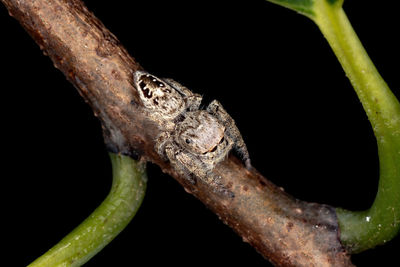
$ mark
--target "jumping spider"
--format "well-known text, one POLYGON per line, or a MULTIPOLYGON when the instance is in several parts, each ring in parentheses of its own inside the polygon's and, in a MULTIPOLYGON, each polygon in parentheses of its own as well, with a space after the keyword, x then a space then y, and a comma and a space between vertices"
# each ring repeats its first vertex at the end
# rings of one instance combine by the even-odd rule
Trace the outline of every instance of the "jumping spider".
POLYGON ((199 108, 202 98, 199 94, 193 93, 187 88, 172 79, 161 79, 143 71, 135 71, 134 76, 134 82, 145 110, 148 115, 160 128, 162 132, 157 138, 155 148, 158 153, 163 159, 168 160, 177 172, 194 184, 196 181, 193 175, 209 185, 217 192, 233 197, 233 193, 223 186, 220 181, 220 177, 213 173, 214 167, 226 157, 232 148, 236 150, 242 158, 247 168, 251 167, 248 151, 241 135, 233 120, 217 100, 212 101, 204 111, 199 108))

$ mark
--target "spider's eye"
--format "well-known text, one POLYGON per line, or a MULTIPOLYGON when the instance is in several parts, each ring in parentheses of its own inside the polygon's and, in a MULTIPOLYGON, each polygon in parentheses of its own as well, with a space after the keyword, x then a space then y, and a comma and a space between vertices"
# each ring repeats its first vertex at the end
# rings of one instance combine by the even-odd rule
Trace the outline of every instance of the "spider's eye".
POLYGON ((188 145, 189 143, 190 145, 191 141, 190 139, 186 139, 185 141, 188 145))

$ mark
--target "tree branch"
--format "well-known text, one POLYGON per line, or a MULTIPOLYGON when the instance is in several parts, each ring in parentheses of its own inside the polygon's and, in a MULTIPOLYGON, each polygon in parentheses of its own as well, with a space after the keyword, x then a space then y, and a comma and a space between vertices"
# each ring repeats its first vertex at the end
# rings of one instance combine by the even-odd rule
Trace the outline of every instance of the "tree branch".
POLYGON ((102 123, 105 142, 110 151, 119 152, 150 161, 158 165, 207 206, 265 257, 278 266, 353 266, 338 239, 339 233, 336 215, 333 207, 296 200, 268 181, 255 170, 248 171, 237 158, 231 156, 216 167, 215 172, 222 177, 222 181, 235 194, 235 198, 231 199, 221 197, 200 181, 194 186, 186 183, 185 179, 177 174, 168 163, 163 161, 154 150, 154 141, 159 132, 158 128, 140 111, 140 103, 136 90, 133 86, 132 73, 142 68, 125 50, 114 35, 108 31, 100 21, 78 0, 47 1, 43 0, 30 1, 0 0, 9 10, 10 15, 16 18, 55 65, 77 89, 81 95, 88 103, 102 123))

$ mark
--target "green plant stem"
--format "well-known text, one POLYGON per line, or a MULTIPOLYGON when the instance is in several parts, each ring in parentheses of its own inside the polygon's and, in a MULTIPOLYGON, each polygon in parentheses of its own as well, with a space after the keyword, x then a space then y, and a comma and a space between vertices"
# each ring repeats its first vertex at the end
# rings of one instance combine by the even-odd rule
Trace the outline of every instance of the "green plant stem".
POLYGON ((380 165, 380 177, 377 195, 371 208, 365 211, 356 212, 337 208, 337 212, 341 233, 340 239, 347 247, 350 252, 357 253, 384 243, 390 240, 398 234, 400 229, 400 104, 380 75, 370 59, 353 29, 345 13, 342 8, 343 0, 267 0, 292 9, 312 19, 318 26, 329 43, 351 82, 361 102, 373 128, 377 141, 380 165))
POLYGON ((380 177, 377 195, 371 208, 366 211, 355 212, 337 208, 338 217, 341 230, 341 240, 354 254, 386 242, 398 234, 400 227, 400 104, 380 75, 370 59, 358 38, 341 6, 342 5, 332 5, 324 1, 315 1, 315 16, 314 20, 330 44, 352 84, 370 121, 377 140, 380 165, 380 177))
POLYGON ((113 170, 113 182, 111 190, 108 196, 102 203, 88 218, 57 244, 47 252, 28 266, 33 267, 74 266, 81 266, 96 254, 117 236, 125 227, 135 215, 142 202, 145 192, 147 180, 144 163, 137 162, 126 156, 110 153, 113 170))

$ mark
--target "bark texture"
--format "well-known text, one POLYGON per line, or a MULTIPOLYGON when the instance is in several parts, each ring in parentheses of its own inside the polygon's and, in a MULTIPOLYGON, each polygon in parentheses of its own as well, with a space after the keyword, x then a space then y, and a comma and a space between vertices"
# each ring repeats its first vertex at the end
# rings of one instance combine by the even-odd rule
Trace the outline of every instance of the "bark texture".
POLYGON ((101 120, 106 144, 111 151, 123 153, 157 164, 174 178, 208 207, 266 258, 278 266, 352 266, 349 257, 339 241, 339 230, 334 209, 326 205, 303 202, 293 198, 267 180, 255 170, 248 171, 239 160, 233 156, 218 165, 214 172, 222 176, 222 181, 235 195, 233 199, 221 197, 199 181, 196 186, 189 184, 172 169, 168 162, 164 162, 154 150, 154 141, 160 130, 140 111, 140 103, 136 89, 133 85, 132 73, 141 67, 125 50, 114 35, 108 31, 100 21, 78 0, 1 0, 11 15, 22 25, 44 52, 52 59, 54 66, 64 73, 67 78, 77 89, 81 95, 93 109, 95 115, 101 120))

